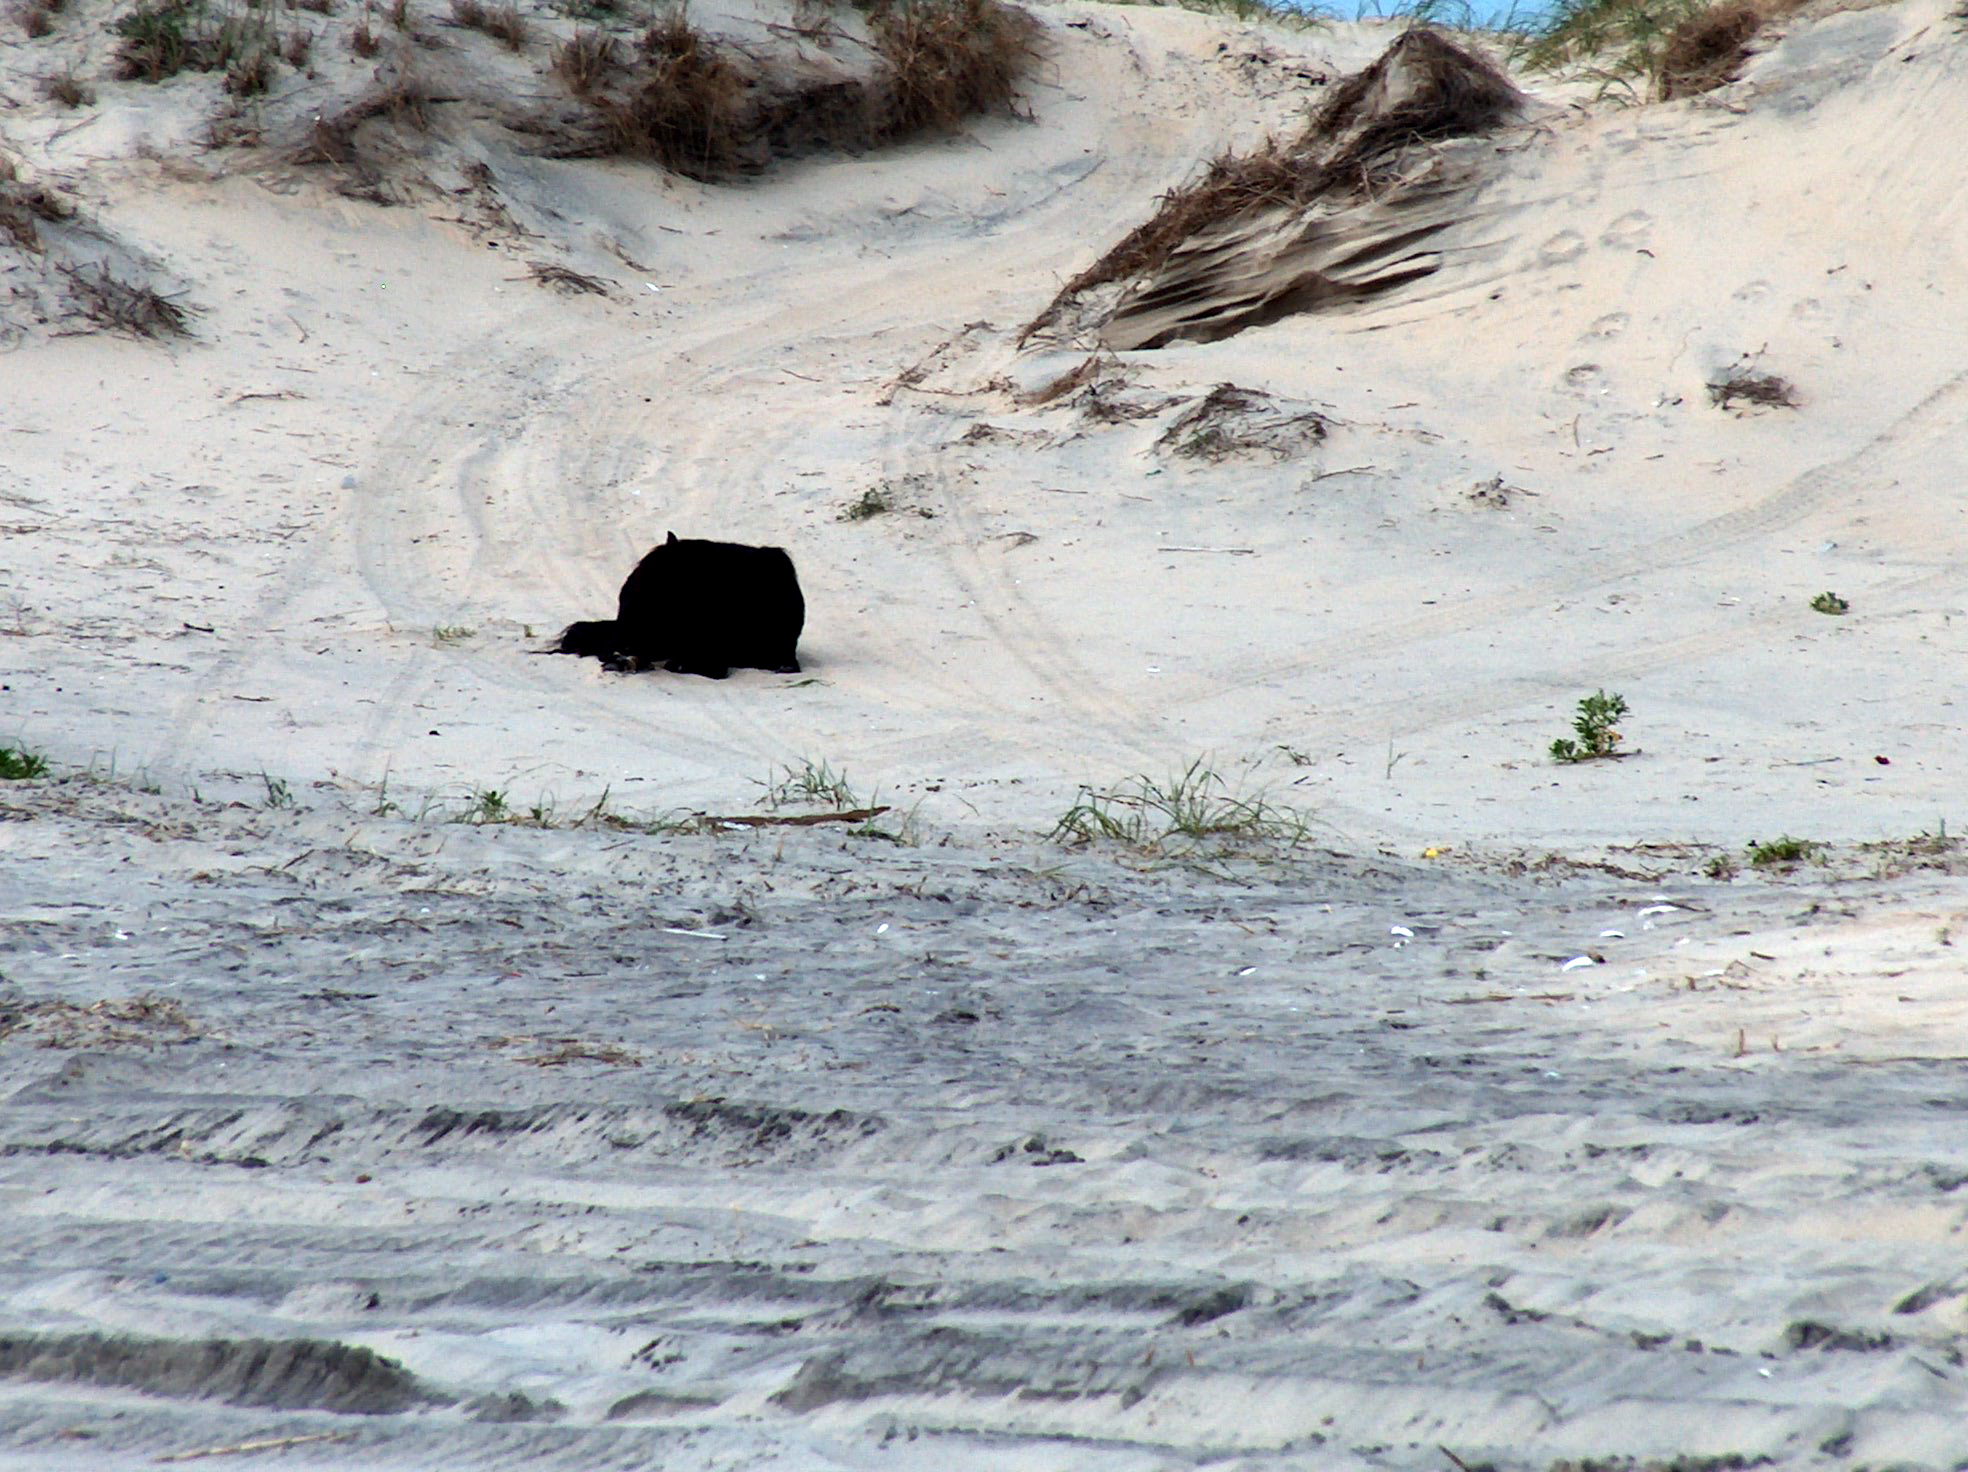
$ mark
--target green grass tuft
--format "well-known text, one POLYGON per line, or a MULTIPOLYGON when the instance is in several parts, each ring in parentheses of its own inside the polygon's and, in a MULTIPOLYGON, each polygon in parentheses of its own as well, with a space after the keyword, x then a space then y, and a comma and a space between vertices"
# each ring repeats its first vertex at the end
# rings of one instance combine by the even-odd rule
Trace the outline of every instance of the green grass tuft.
POLYGON ((1294 848, 1310 840, 1311 828, 1307 817, 1258 793, 1239 793, 1200 757, 1162 782, 1140 773, 1104 790, 1081 786, 1073 805, 1059 818, 1048 835, 1050 840, 1073 843, 1114 842, 1157 857, 1180 858, 1252 848, 1294 848))
POLYGON ((48 763, 44 755, 21 748, 0 747, 0 780, 16 781, 36 779, 45 775, 48 770, 48 763))
POLYGON ((1776 840, 1765 842, 1751 841, 1745 848, 1751 867, 1765 868, 1785 866, 1810 859, 1821 852, 1825 846, 1821 842, 1799 839, 1785 834, 1776 840))

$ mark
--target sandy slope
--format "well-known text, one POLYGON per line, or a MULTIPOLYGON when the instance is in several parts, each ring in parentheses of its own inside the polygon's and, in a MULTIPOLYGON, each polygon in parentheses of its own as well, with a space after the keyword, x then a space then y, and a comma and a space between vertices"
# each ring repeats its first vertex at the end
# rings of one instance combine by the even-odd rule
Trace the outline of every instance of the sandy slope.
MULTIPOLYGON (((0 1453, 31 1466, 111 1466, 261 1436, 338 1436, 281 1453, 294 1466, 1414 1466, 1676 1453, 1950 1465, 1968 1452, 1960 1395, 1959 877, 1704 882, 1698 849, 1647 848, 1559 879, 1504 862, 1516 851, 1805 835, 1849 842, 1959 825, 1964 558, 1963 51, 1941 5, 1915 1, 1801 21, 1737 86, 1695 104, 1596 109, 1547 84, 1526 122, 1479 146, 1485 176, 1424 285, 1373 304, 1111 362, 1102 389, 1141 418, 1040 398, 1089 345, 1014 341, 1055 290, 1212 153, 1283 128, 1389 32, 1271 33, 1150 7, 1052 6, 1030 116, 871 158, 808 161, 736 187, 534 157, 489 123, 448 139, 444 179, 483 162, 494 184, 392 210, 335 196, 322 174, 193 146, 210 88, 110 86, 86 118, 30 100, 45 49, 7 52, 6 146, 200 307, 192 340, 168 348, 14 322, 0 383, 0 739, 119 779, 0 790, 0 1111, 9 1253, 0 1253, 0 1453), (807 677, 621 678, 529 652, 566 619, 605 612, 627 567, 667 530, 788 545, 808 591, 807 677), (1202 755, 1307 807, 1338 852, 1221 879, 1122 868, 1036 843, 1078 787, 1202 755), (379 816, 497 788, 522 807, 749 810, 772 767, 810 756, 900 799, 942 845, 489 828, 379 816), (1327 438, 1285 458, 1184 459, 1164 434, 1224 381, 1328 419, 1327 438), (1630 761, 1558 769, 1541 753, 1597 686, 1628 696, 1630 761), (1725 413, 1705 385, 1746 358, 1797 385, 1797 409, 1725 413), (607 297, 558 295, 525 279, 541 258, 605 277, 607 297), (839 511, 879 487, 898 509, 854 523, 839 511)), ((506 66, 483 38, 454 33, 446 66, 506 66)))

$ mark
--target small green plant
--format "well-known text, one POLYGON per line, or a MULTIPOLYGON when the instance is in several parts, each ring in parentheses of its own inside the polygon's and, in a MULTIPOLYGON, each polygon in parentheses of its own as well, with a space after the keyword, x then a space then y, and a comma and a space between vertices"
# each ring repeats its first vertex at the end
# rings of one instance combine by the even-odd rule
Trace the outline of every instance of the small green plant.
POLYGON ((767 806, 774 809, 794 805, 820 805, 842 812, 868 806, 853 790, 844 771, 836 771, 826 762, 806 759, 797 767, 789 765, 782 768, 783 776, 777 780, 769 779, 761 785, 766 789, 765 799, 767 806))
POLYGON ((0 747, 0 780, 17 781, 34 779, 45 775, 48 769, 46 758, 42 754, 30 751, 24 748, 0 747))
POLYGON ((867 822, 849 830, 849 836, 879 840, 910 848, 920 847, 923 841, 923 832, 919 817, 922 804, 919 799, 892 826, 883 826, 873 821, 867 822))
POLYGON ((856 500, 847 504, 839 513, 837 519, 844 522, 858 522, 895 511, 896 504, 890 491, 885 486, 877 486, 867 490, 856 500))
POLYGON ((1261 794, 1240 794, 1200 758, 1162 782, 1140 773, 1104 790, 1081 786, 1073 805, 1061 816, 1047 836, 1054 841, 1082 843, 1111 840, 1160 857, 1187 857, 1206 849, 1267 846, 1295 847, 1310 838, 1310 823, 1300 812, 1272 802, 1261 794))
POLYGON ((289 783, 284 779, 273 777, 262 771, 261 775, 265 790, 264 806, 271 810, 292 809, 296 804, 289 783))
POLYGON ((1733 856, 1725 852, 1713 855, 1703 867, 1703 872, 1707 877, 1717 880, 1728 880, 1733 878, 1738 871, 1738 866, 1733 856))
POLYGON ((458 625, 441 625, 433 629, 432 636, 435 644, 442 646, 459 643, 475 638, 477 631, 474 627, 458 625))
POLYGON ((1831 591, 1825 591, 1812 598, 1809 605, 1812 610, 1827 615, 1843 615, 1849 611, 1850 605, 1848 600, 1831 591))
POLYGON ((457 817, 458 822, 477 825, 509 823, 515 819, 505 793, 492 789, 484 789, 472 793, 465 808, 457 817))
POLYGON ((1606 693, 1603 689, 1579 700, 1574 722, 1575 738, 1559 738, 1553 741, 1549 749, 1554 761, 1570 763, 1614 757, 1623 738, 1614 724, 1629 711, 1624 696, 1606 693))
POLYGON ((1775 840, 1767 842, 1751 841, 1745 848, 1751 867, 1765 868, 1782 866, 1808 860, 1825 848, 1822 843, 1784 835, 1775 840))

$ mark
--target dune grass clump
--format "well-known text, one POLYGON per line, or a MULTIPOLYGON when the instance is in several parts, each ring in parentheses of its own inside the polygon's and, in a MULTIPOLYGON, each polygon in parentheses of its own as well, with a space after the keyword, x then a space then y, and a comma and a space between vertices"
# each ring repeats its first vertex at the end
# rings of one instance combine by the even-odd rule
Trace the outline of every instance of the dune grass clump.
POLYGON ((994 0, 914 0, 881 6, 871 12, 869 24, 885 73, 877 84, 881 98, 876 130, 884 141, 905 138, 921 131, 953 129, 970 116, 1010 109, 1016 100, 1018 82, 1037 51, 1037 25, 1027 13, 994 0))
POLYGON ((1826 847, 1820 842, 1784 835, 1775 840, 1764 842, 1753 841, 1745 847, 1749 865, 1758 868, 1782 868, 1811 859, 1826 847))
MULTIPOLYGON (((184 72, 225 72, 224 90, 238 98, 262 94, 271 88, 279 60, 293 43, 278 32, 271 8, 248 6, 236 11, 214 11, 205 0, 146 0, 121 16, 111 28, 118 38, 111 71, 118 80, 158 83, 184 72)), ((311 41, 300 49, 303 65, 311 41)))
POLYGON ((1141 773, 1106 788, 1081 787, 1072 806, 1059 818, 1047 837, 1052 841, 1079 844, 1114 842, 1154 858, 1183 859, 1227 856, 1237 851, 1293 849, 1310 840, 1311 826, 1306 816, 1259 793, 1241 793, 1199 758, 1162 781, 1141 773))
POLYGON ((1736 78, 1752 42, 1768 24, 1796 10, 1803 0, 1559 0, 1542 25, 1522 46, 1517 57, 1529 67, 1550 71, 1577 65, 1601 80, 1603 92, 1618 90, 1664 100, 1699 95, 1736 78))
POLYGON ((482 0, 452 0, 451 19, 454 25, 479 31, 515 52, 522 50, 530 38, 529 29, 513 3, 484 4, 482 0))
POLYGON ((0 780, 13 781, 32 780, 44 776, 49 769, 45 755, 22 748, 0 747, 0 780))
POLYGON ((385 205, 393 201, 385 186, 387 171, 383 162, 361 136, 366 123, 383 120, 400 129, 422 130, 428 126, 429 94, 419 78, 406 70, 397 70, 339 111, 316 119, 291 155, 291 162, 303 166, 330 165, 344 174, 343 193, 385 205))
POLYGON ((39 84, 39 91, 44 98, 70 109, 92 104, 96 99, 95 90, 79 77, 71 66, 42 79, 39 84))
POLYGON ((620 64, 618 40, 598 27, 578 31, 553 51, 552 72, 576 98, 586 99, 593 96, 620 64))
POLYGON ((702 180, 740 172, 754 163, 754 143, 746 117, 747 94, 755 83, 746 68, 709 43, 678 9, 648 28, 638 42, 633 82, 621 98, 599 98, 597 104, 619 152, 649 158, 672 171, 702 180))
POLYGON ((52 33, 55 27, 55 17, 65 8, 66 0, 28 0, 14 11, 14 17, 26 39, 40 39, 52 33))
POLYGON ((628 48, 597 29, 579 32, 555 49, 552 71, 587 115, 556 146, 564 155, 644 157, 675 173, 709 182, 760 171, 775 161, 821 150, 856 151, 895 143, 925 131, 954 127, 970 116, 1015 106, 1017 82, 1038 53, 1037 22, 1002 0, 892 0, 866 8, 875 65, 865 77, 813 59, 783 64, 715 40, 694 26, 681 6, 665 12, 628 48))
POLYGON ((767 807, 774 810, 795 805, 817 805, 840 811, 851 811, 869 806, 853 789, 844 770, 835 770, 824 760, 803 759, 798 766, 784 765, 777 779, 770 778, 761 785, 765 788, 764 800, 767 807))
POLYGON ((120 39, 114 55, 114 73, 119 80, 163 81, 185 70, 209 70, 202 33, 203 5, 197 0, 153 0, 139 5, 118 19, 112 29, 120 39))

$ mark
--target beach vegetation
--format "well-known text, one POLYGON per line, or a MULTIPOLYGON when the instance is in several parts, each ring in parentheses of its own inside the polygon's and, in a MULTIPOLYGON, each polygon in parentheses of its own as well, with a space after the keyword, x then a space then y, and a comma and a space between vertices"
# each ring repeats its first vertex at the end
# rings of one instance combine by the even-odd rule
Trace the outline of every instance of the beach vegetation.
POLYGON ((451 0, 451 23, 457 26, 476 30, 498 41, 512 51, 521 51, 530 37, 529 28, 515 5, 508 0, 503 3, 487 4, 482 0, 451 0))
MULTIPOLYGON (((515 816, 505 792, 488 788, 474 791, 455 821, 473 825, 498 824, 513 821, 515 816)), ((545 809, 535 808, 535 813, 543 813, 545 809)), ((540 822, 545 826, 545 819, 535 819, 540 822)))
POLYGON ((860 497, 844 506, 836 518, 845 522, 856 522, 868 520, 895 510, 896 504, 892 493, 886 485, 878 485, 864 491, 860 497))
POLYGON ((1747 370, 1736 370, 1706 385, 1711 404, 1718 408, 1729 409, 1738 404, 1766 407, 1797 408, 1799 403, 1794 385, 1780 376, 1747 370))
POLYGON ((43 754, 20 747, 0 747, 0 780, 12 781, 31 780, 44 776, 48 770, 48 762, 43 754))
POLYGON ((1629 710, 1623 696, 1606 692, 1602 689, 1579 700, 1574 719, 1574 737, 1554 739, 1549 748, 1552 759, 1562 763, 1574 763, 1623 755, 1617 749, 1624 738, 1615 725, 1629 710))
POLYGON ((1774 840, 1763 842, 1753 840, 1745 847, 1749 865, 1758 868, 1782 868, 1810 859, 1822 852, 1825 846, 1820 842, 1797 838, 1786 834, 1774 840))
POLYGON ((1837 616, 1846 614, 1850 608, 1849 601, 1834 592, 1826 591, 1814 596, 1810 601, 1809 608, 1822 614, 1837 616))
POLYGON ((148 283, 127 281, 113 272, 105 263, 92 270, 64 265, 59 267, 71 306, 77 315, 99 327, 149 339, 187 336, 190 329, 191 310, 148 283))
POLYGON ((863 7, 874 63, 863 76, 809 66, 796 69, 718 40, 694 26, 682 5, 665 10, 627 47, 590 30, 557 47, 552 71, 584 110, 584 120, 561 129, 552 147, 561 155, 645 157, 672 172, 709 182, 757 172, 777 160, 822 150, 857 151, 892 144, 926 131, 951 129, 973 115, 1013 109, 1020 80, 1038 54, 1039 27, 1028 14, 1000 0, 873 0, 863 7))
POLYGON ((1140 773, 1107 787, 1080 786, 1073 804, 1061 815, 1048 835, 1049 840, 1074 844, 1115 843, 1158 858, 1211 856, 1242 848, 1292 849, 1310 840, 1310 819, 1294 808, 1273 801, 1261 791, 1246 792, 1235 787, 1199 757, 1162 780, 1140 773))
POLYGON ((766 807, 774 809, 797 805, 820 806, 839 811, 849 811, 872 805, 856 794, 844 770, 837 770, 824 760, 802 759, 797 765, 785 764, 777 778, 768 778, 764 783, 766 807))
POLYGON ((1528 26, 1507 19, 1504 26, 1519 33, 1513 56, 1522 65, 1545 71, 1573 70, 1599 81, 1601 96, 1622 94, 1634 101, 1675 99, 1698 95, 1736 79, 1753 41, 1769 24, 1795 11, 1803 0, 1558 0, 1528 26))
POLYGON ((14 17, 26 39, 40 39, 52 33, 55 23, 55 16, 65 7, 65 0, 29 0, 14 11, 14 17))

